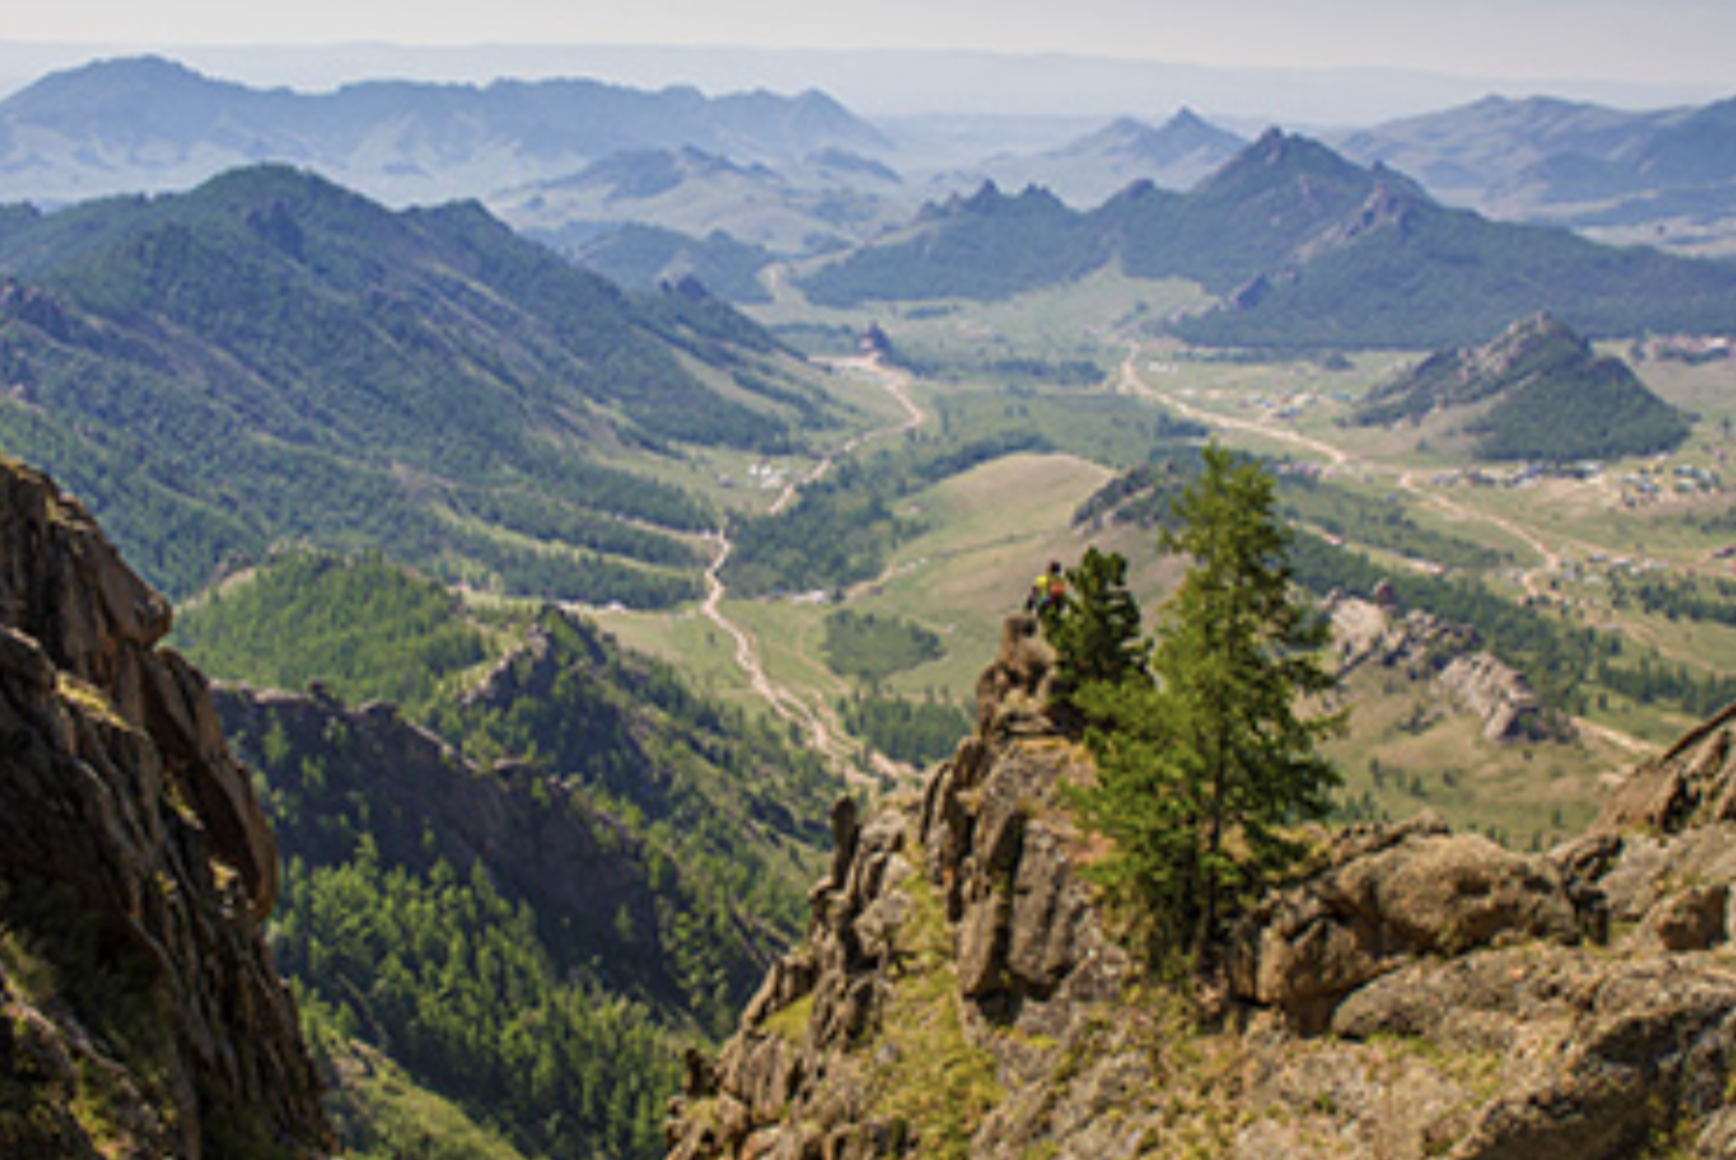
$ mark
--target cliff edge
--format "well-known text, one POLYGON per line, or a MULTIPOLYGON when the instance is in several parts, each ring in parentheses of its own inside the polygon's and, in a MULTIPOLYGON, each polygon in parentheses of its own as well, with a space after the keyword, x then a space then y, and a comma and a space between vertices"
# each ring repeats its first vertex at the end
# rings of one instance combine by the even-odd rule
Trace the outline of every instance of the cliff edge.
MULTIPOLYGON (((1728 1079, 1736 1065, 1736 957, 1729 942, 1736 834, 1722 807, 1670 812, 1677 829, 1615 813, 1591 833, 1546 855, 1521 855, 1424 817, 1405 824, 1355 826, 1320 836, 1313 870, 1243 915, 1228 941, 1223 974, 1184 994, 1148 982, 1116 943, 1080 872, 1094 848, 1073 826, 1057 787, 1093 775, 1088 754, 1047 726, 1043 696, 1049 657, 1029 625, 1014 617, 979 688, 979 728, 914 796, 893 800, 864 821, 848 801, 834 811, 835 866, 815 888, 809 936, 774 967, 717 1059, 694 1056, 665 1130, 672 1160, 864 1160, 881 1157, 1107 1158, 1149 1156, 1611 1160, 1650 1152, 1736 1157, 1736 1112, 1728 1079)), ((1736 722, 1720 718, 1663 761, 1633 774, 1632 798, 1652 803, 1736 801, 1711 781, 1736 776, 1736 722)))
POLYGON ((0 1154, 9 1158, 314 1156, 330 1148, 317 1082, 287 989, 271 966, 259 929, 278 888, 277 849, 245 772, 228 754, 205 679, 178 655, 159 646, 171 623, 170 605, 126 567, 84 507, 40 472, 0 459, 0 1004, 0 1154))

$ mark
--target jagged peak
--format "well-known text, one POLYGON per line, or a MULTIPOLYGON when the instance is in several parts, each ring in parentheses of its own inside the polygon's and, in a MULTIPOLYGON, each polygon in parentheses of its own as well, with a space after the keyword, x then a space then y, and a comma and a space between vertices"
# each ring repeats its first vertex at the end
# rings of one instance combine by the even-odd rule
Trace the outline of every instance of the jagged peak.
POLYGON ((1202 184, 1197 192, 1204 197, 1235 196, 1251 189, 1268 188, 1284 182, 1323 182, 1350 191, 1366 192, 1375 182, 1372 172, 1356 165, 1318 140, 1273 127, 1266 130, 1202 184))
POLYGON ((1035 184, 1028 184, 1016 194, 1008 194, 991 177, 981 183, 974 192, 968 195, 954 195, 928 212, 926 216, 957 217, 983 217, 1015 212, 1058 212, 1065 215, 1073 213, 1056 195, 1045 187, 1035 184))

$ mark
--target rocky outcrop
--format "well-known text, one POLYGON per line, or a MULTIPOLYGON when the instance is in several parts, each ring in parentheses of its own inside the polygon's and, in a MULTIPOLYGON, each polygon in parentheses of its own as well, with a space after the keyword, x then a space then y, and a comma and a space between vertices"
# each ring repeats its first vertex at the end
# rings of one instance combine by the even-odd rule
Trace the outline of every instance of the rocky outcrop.
POLYGON ((911 797, 860 821, 852 804, 836 811, 837 864, 816 889, 809 938, 774 968, 717 1062, 695 1057, 667 1128, 671 1156, 747 1158, 1223 1156, 1244 1159, 1617 1160, 1654 1151, 1736 1157, 1736 1111, 1728 1078, 1736 1064, 1736 970, 1729 955, 1736 824, 1720 819, 1729 788, 1727 716, 1636 773, 1628 795, 1650 811, 1617 810, 1587 837, 1544 855, 1521 855, 1427 819, 1320 834, 1313 870, 1242 914, 1223 953, 1223 970, 1191 994, 1147 982, 1112 940, 1079 869, 1095 851, 1069 822, 1064 786, 1093 776, 1085 753, 1041 728, 1040 678, 1018 657, 1029 638, 1014 624, 980 686, 979 731, 911 797))
POLYGON ((273 1146, 282 1154, 314 1155, 329 1142, 316 1080, 287 989, 271 967, 258 924, 271 909, 278 883, 277 850, 244 770, 229 757, 204 678, 159 642, 171 626, 169 604, 128 570, 82 506, 37 472, 0 460, 0 838, 0 919, 11 949, 0 977, 8 1019, 0 1020, 0 1155, 20 1156, 140 1156, 197 1158, 273 1146))
POLYGON ((1478 718, 1487 739, 1500 742, 1567 738, 1572 724, 1546 708, 1522 674, 1479 647, 1474 631, 1444 622, 1423 610, 1403 613, 1390 603, 1337 595, 1327 603, 1338 651, 1339 673, 1347 675, 1361 667, 1380 667, 1404 672, 1410 679, 1428 683, 1438 699, 1478 718))
POLYGON ((1690 827, 1736 822, 1736 705, 1732 705, 1685 735, 1666 752, 1645 762, 1628 776, 1607 803, 1593 829, 1604 834, 1644 828, 1674 834, 1690 827))
POLYGON ((1232 991, 1238 999, 1286 1013, 1298 1029, 1324 1030, 1334 1009, 1353 991, 1405 964, 1427 956, 1453 956, 1511 940, 1539 940, 1571 945, 1598 922, 1600 912, 1592 898, 1578 905, 1566 877, 1548 859, 1516 855, 1477 835, 1452 835, 1442 822, 1427 820, 1407 825, 1358 827, 1339 835, 1330 849, 1331 865, 1294 887, 1273 893, 1245 919, 1231 942, 1229 957, 1232 991))
POLYGON ((1089 1015, 1121 992, 1129 973, 1125 955, 1109 940, 1075 871, 1081 844, 1058 800, 1058 786, 1081 771, 1079 752, 1048 724, 1042 692, 1052 658, 1028 617, 1014 617, 1007 625, 1001 650, 979 683, 979 729, 929 781, 922 796, 899 799, 863 823, 849 801, 834 811, 835 865, 812 892, 812 922, 806 941, 774 966, 715 1065, 694 1067, 668 1130, 672 1156, 916 1156, 963 1131, 988 1155, 1014 1155, 1058 1117, 1090 1122, 1092 1106, 1107 1106, 1108 1088, 1074 1099, 1037 1099, 1041 1083, 1102 1030, 1089 1015))

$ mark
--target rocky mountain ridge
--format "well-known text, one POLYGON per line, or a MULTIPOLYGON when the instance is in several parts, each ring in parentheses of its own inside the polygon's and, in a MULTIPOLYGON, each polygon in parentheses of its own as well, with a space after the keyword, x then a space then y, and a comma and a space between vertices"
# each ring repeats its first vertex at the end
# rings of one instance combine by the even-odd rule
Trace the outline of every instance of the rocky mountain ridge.
POLYGON ((1077 208, 1096 207, 1138 181, 1150 181, 1166 189, 1184 190, 1211 175, 1246 145, 1243 139, 1184 108, 1159 125, 1124 116, 1095 131, 1054 148, 1031 154, 1001 154, 990 158, 970 173, 974 181, 961 174, 953 184, 979 184, 984 177, 1004 188, 1018 189, 1033 184, 1049 189, 1077 208))
POLYGON ((1612 1160, 1663 1147, 1698 1156, 1736 1156, 1736 1110, 1726 1081, 1736 1057, 1736 980, 1729 949, 1736 722, 1726 713, 1632 776, 1592 832, 1545 855, 1520 855, 1427 818, 1322 833, 1315 870, 1245 914, 1225 950, 1226 969, 1199 994, 1183 997, 1141 982, 1078 874, 1091 852, 1059 805, 1058 786, 1091 774, 1084 752, 1054 732, 1044 713, 1047 649, 1015 618, 980 685, 979 728, 923 789, 860 822, 847 804, 835 811, 836 864, 815 889, 809 938, 775 967, 716 1062, 695 1056, 667 1129, 671 1158, 1084 1157, 1174 1156, 1612 1160))
POLYGON ((39 472, 0 460, 0 735, 6 739, 0 778, 0 997, 7 1016, 0 1039, 0 1154, 23 1157, 223 1157, 254 1147, 260 1155, 313 1156, 325 1152, 331 1137, 318 1102, 320 1086, 300 1034, 291 997, 267 955, 259 924, 271 911, 278 885, 277 848, 245 772, 228 754, 205 678, 159 643, 170 627, 170 605, 130 571, 81 505, 39 472))
POLYGON ((1487 460, 1525 459, 1554 462, 1648 454, 1671 450, 1688 438, 1689 418, 1652 392, 1621 358, 1599 355, 1588 340, 1554 315, 1540 312, 1515 321, 1486 343, 1436 352, 1412 368, 1377 386, 1357 406, 1349 422, 1367 426, 1420 422, 1440 413, 1453 417, 1459 430, 1473 437, 1473 453, 1487 460))
POLYGON ((1415 175, 1443 200, 1477 208, 1500 218, 1562 224, 1611 239, 1728 252, 1736 206, 1730 180, 1736 173, 1736 100, 1651 111, 1630 111, 1543 96, 1517 99, 1490 96, 1467 105, 1379 125, 1347 135, 1341 145, 1349 155, 1365 162, 1381 161, 1415 175))
POLYGON ((1642 328, 1717 331, 1735 283, 1723 264, 1674 257, 1641 248, 1615 250, 1556 230, 1501 223, 1439 204, 1413 180, 1383 165, 1359 166, 1307 136, 1270 130, 1184 194, 1138 182, 1092 211, 1077 214, 1044 190, 1002 195, 996 187, 931 206, 911 228, 884 235, 815 269, 799 281, 812 302, 832 306, 951 297, 991 301, 1066 284, 1110 263, 1139 279, 1183 278, 1222 298, 1216 309, 1167 322, 1166 328, 1195 345, 1282 349, 1435 347, 1481 341, 1516 318, 1551 310, 1592 336, 1630 335, 1642 328))

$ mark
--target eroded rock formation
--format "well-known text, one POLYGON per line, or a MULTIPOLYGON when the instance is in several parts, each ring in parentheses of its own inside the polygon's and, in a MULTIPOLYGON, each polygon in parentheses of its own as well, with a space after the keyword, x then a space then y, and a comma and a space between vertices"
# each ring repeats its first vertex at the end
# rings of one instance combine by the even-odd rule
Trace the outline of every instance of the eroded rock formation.
POLYGON ((1094 849, 1070 824, 1063 785, 1093 775, 1085 753, 1042 727, 1041 679, 1021 656, 1032 638, 1014 624, 980 685, 979 729, 915 796, 892 803, 863 822, 846 806, 834 818, 840 854, 832 873, 815 887, 810 937, 776 965, 717 1062, 695 1056, 667 1127, 671 1158, 1057 1157, 1218 1156, 1244 1159, 1453 1157, 1457 1160, 1616 1160, 1659 1149, 1692 1156, 1735 1156, 1736 962, 1730 951, 1736 832, 1721 803, 1736 799, 1736 721, 1726 714, 1635 775, 1594 832, 1547 855, 1521 855, 1427 819, 1322 834, 1316 868, 1242 916, 1226 948, 1224 972, 1187 995, 1149 984, 1116 944, 1079 871, 1094 849))
POLYGON ((1346 675, 1364 666, 1397 670, 1414 680, 1428 683, 1442 699, 1481 720, 1484 736, 1493 741, 1518 741, 1566 737, 1572 724, 1546 708, 1523 675, 1480 647, 1474 632, 1421 611, 1402 612, 1388 604, 1338 595, 1329 601, 1340 672, 1346 675))
POLYGON ((81 505, 37 472, 0 460, 0 919, 9 952, 0 959, 0 1028, 0 1154, 12 1157, 101 1155, 198 1158, 276 1146, 280 1155, 318 1155, 329 1143, 315 1076, 287 989, 272 968, 257 925, 271 909, 278 883, 277 849, 244 770, 228 755, 204 678, 160 643, 170 626, 169 604, 128 569, 81 505))

